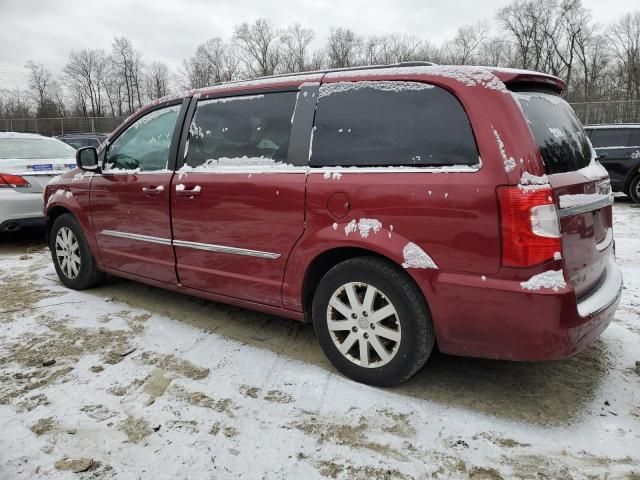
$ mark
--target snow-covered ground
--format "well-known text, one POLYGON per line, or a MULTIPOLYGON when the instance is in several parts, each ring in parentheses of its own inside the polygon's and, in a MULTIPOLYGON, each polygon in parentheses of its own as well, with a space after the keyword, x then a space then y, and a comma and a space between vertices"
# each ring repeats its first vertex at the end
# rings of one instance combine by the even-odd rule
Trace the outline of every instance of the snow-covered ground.
POLYGON ((458 358, 436 354, 416 377, 400 387, 383 390, 357 384, 339 375, 322 356, 310 326, 171 293, 121 280, 87 292, 68 291, 59 284, 44 247, 12 248, 5 237, 0 246, 0 479, 65 478, 239 478, 462 478, 485 479, 510 478, 640 478, 640 370, 634 363, 640 359, 640 210, 621 199, 614 205, 617 256, 627 282, 617 318, 598 342, 572 359, 550 363, 515 363, 458 358))

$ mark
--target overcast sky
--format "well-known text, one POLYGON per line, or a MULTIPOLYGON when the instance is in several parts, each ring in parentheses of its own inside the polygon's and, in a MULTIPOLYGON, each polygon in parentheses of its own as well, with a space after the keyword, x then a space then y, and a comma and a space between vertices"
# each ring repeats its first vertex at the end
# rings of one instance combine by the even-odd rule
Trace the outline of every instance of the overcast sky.
MULTIPOLYGON (((459 26, 485 20, 493 22, 497 9, 511 2, 507 0, 349 0, 221 0, 111 0, 98 2, 89 0, 0 0, 0 88, 13 87, 26 88, 27 77, 24 65, 27 60, 42 62, 55 73, 59 73, 72 49, 99 48, 110 50, 113 36, 128 36, 147 62, 158 60, 165 62, 174 70, 186 56, 191 56, 199 44, 213 37, 230 38, 235 24, 267 16, 278 28, 297 22, 316 31, 318 42, 322 41, 331 26, 346 26, 363 35, 398 32, 418 35, 435 43, 451 38, 459 26)), ((597 23, 607 23, 633 9, 640 9, 637 0, 583 0, 583 5, 591 10, 597 23)))

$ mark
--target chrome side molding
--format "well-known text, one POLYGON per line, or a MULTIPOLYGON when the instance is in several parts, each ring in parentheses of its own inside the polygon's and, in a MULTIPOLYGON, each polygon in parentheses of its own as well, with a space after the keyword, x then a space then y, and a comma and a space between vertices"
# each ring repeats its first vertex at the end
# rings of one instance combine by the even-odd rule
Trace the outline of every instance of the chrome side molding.
POLYGON ((171 246, 171 239, 144 235, 110 230, 102 230, 100 233, 103 235, 121 238, 125 238, 133 240, 143 241, 158 244, 171 246))
POLYGON ((110 230, 103 230, 99 233, 103 235, 164 245, 171 246, 189 248, 214 252, 223 253, 269 259, 275 259, 280 258, 281 254, 234 247, 219 245, 177 240, 118 231, 110 230))
POLYGON ((280 254, 233 247, 218 245, 193 242, 178 240, 174 240, 172 245, 179 247, 191 248, 201 250, 223 253, 238 255, 258 257, 259 258, 276 259, 280 257, 280 254))

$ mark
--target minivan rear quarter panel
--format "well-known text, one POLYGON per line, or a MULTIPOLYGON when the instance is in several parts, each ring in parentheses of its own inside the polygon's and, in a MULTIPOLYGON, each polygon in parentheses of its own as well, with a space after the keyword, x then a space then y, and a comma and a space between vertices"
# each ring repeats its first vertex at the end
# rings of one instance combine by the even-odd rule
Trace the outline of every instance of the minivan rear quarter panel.
MULTIPOLYGON (((457 97, 467 114, 475 136, 481 163, 477 171, 451 171, 426 168, 407 169, 381 168, 311 168, 307 183, 307 225, 303 236, 291 254, 287 270, 284 293, 285 308, 302 309, 301 292, 296 288, 312 260, 328 249, 343 246, 356 246, 378 252, 401 265, 403 261, 402 248, 410 241, 420 245, 439 267, 438 273, 449 271, 471 274, 480 279, 481 275, 499 274, 501 254, 498 205, 495 191, 496 185, 518 183, 524 169, 540 174, 536 146, 528 133, 528 127, 519 106, 508 92, 480 85, 466 86, 455 79, 439 76, 383 74, 374 77, 332 74, 322 82, 369 80, 393 80, 426 82, 446 89, 457 97), (343 228, 352 220, 363 218, 377 219, 383 226, 380 232, 363 238, 356 232, 347 236, 343 228), (328 203, 339 194, 345 195, 349 205, 347 214, 340 219, 330 213, 328 203), (505 152, 516 159, 516 167, 507 172, 495 133, 501 136, 505 152), (337 180, 331 172, 341 175, 337 180)), ((408 269, 409 275, 417 275, 416 270, 408 269)), ((431 303, 430 292, 425 291, 426 298, 431 303)), ((431 284, 438 275, 429 275, 431 284)))

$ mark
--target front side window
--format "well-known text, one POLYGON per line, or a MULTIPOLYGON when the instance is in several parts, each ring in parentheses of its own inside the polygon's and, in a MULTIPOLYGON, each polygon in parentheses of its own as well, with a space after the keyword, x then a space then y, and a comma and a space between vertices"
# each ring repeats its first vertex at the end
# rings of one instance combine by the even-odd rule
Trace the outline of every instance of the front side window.
POLYGON ((476 165, 480 162, 477 147, 467 114, 455 96, 443 88, 423 83, 391 81, 362 81, 324 84, 320 87, 310 162, 311 166, 407 166, 418 167, 431 166, 476 165))
POLYGON ((256 167, 287 164, 289 142, 296 99, 296 92, 279 92, 260 95, 254 95, 205 100, 199 102, 189 130, 189 137, 185 157, 186 167, 205 169, 231 167, 256 167))
POLYGON ((181 105, 176 105, 155 110, 142 117, 126 129, 109 147, 105 164, 104 172, 131 171, 155 171, 167 168, 172 137, 181 105))

